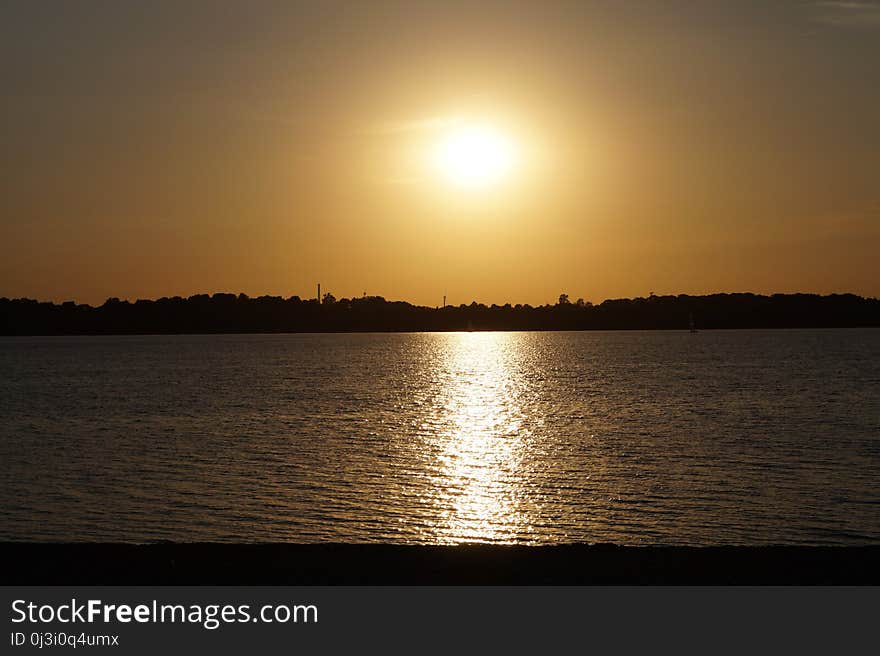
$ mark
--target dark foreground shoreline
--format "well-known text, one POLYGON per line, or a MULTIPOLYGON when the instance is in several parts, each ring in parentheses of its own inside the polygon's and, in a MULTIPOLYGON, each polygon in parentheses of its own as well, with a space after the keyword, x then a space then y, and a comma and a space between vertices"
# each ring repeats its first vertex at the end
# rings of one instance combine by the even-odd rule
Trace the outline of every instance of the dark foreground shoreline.
POLYGON ((626 547, 611 545, 566 545, 539 547, 483 545, 431 546, 380 544, 229 544, 201 543, 103 544, 83 543, 0 543, 5 585, 646 585, 880 585, 880 545, 844 547, 626 547))

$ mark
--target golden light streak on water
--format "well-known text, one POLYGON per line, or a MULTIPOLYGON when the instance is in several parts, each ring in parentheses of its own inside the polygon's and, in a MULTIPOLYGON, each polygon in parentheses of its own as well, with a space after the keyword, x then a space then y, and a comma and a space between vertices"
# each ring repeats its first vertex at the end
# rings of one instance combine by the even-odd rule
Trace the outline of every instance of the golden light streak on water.
POLYGON ((522 509, 522 490, 517 475, 526 455, 529 434, 523 425, 523 411, 517 400, 523 391, 509 360, 516 357, 517 341, 508 333, 455 333, 447 336, 446 356, 440 373, 443 378, 441 430, 436 433, 436 459, 431 478, 438 518, 433 539, 443 543, 478 542, 510 542, 528 531, 526 516, 522 509))

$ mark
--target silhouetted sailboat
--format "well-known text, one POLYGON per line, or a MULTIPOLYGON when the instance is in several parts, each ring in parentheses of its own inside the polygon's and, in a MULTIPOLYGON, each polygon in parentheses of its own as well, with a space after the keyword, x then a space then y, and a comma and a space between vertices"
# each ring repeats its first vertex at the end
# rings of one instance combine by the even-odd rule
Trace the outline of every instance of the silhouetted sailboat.
POLYGON ((691 333, 696 333, 697 331, 694 320, 693 313, 689 313, 689 329, 691 333))

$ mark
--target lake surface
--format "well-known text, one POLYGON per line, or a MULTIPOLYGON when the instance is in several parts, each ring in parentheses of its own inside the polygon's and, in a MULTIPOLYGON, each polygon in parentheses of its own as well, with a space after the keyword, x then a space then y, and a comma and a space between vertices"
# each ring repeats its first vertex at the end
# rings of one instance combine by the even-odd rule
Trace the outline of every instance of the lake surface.
POLYGON ((0 338, 0 540, 390 542, 413 543, 505 542, 510 543, 609 542, 625 544, 863 544, 880 542, 880 330, 658 332, 371 334, 62 337, 0 338))

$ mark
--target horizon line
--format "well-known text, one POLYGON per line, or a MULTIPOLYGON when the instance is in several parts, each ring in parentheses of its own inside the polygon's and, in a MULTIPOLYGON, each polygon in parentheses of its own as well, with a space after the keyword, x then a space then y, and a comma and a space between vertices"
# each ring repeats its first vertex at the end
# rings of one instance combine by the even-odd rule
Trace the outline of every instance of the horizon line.
MULTIPOLYGON (((342 296, 337 298, 329 291, 324 294, 324 299, 328 295, 332 296, 334 303, 346 301, 351 302, 369 299, 380 300, 389 303, 405 303, 414 307, 431 308, 472 306, 499 307, 540 307, 553 306, 568 303, 572 305, 594 306, 611 301, 631 301, 681 297, 700 298, 718 296, 753 296, 770 298, 776 296, 808 296, 824 298, 842 296, 848 296, 868 300, 880 300, 880 296, 859 294, 854 292, 829 292, 825 293, 801 291, 795 292, 782 292, 724 291, 704 293, 651 293, 643 296, 631 296, 607 297, 600 301, 593 302, 580 297, 573 299, 570 294, 561 293, 555 302, 550 301, 542 304, 521 303, 508 301, 502 304, 481 302, 473 299, 469 302, 426 305, 403 299, 393 299, 377 294, 364 294, 360 296, 342 296), (568 300, 560 303, 563 296, 568 300)), ((25 301, 62 306, 73 304, 77 307, 86 307, 99 308, 114 302, 129 304, 135 304, 139 302, 158 302, 164 300, 188 300, 201 297, 233 297, 244 300, 279 299, 286 302, 297 301, 306 303, 318 301, 322 305, 321 299, 312 296, 304 297, 294 294, 287 296, 268 293, 254 296, 241 292, 219 292, 205 292, 192 294, 188 296, 168 295, 150 298, 122 298, 115 296, 109 296, 100 304, 85 302, 79 303, 74 298, 62 301, 46 300, 24 296, 0 296, 0 302, 25 301)))

